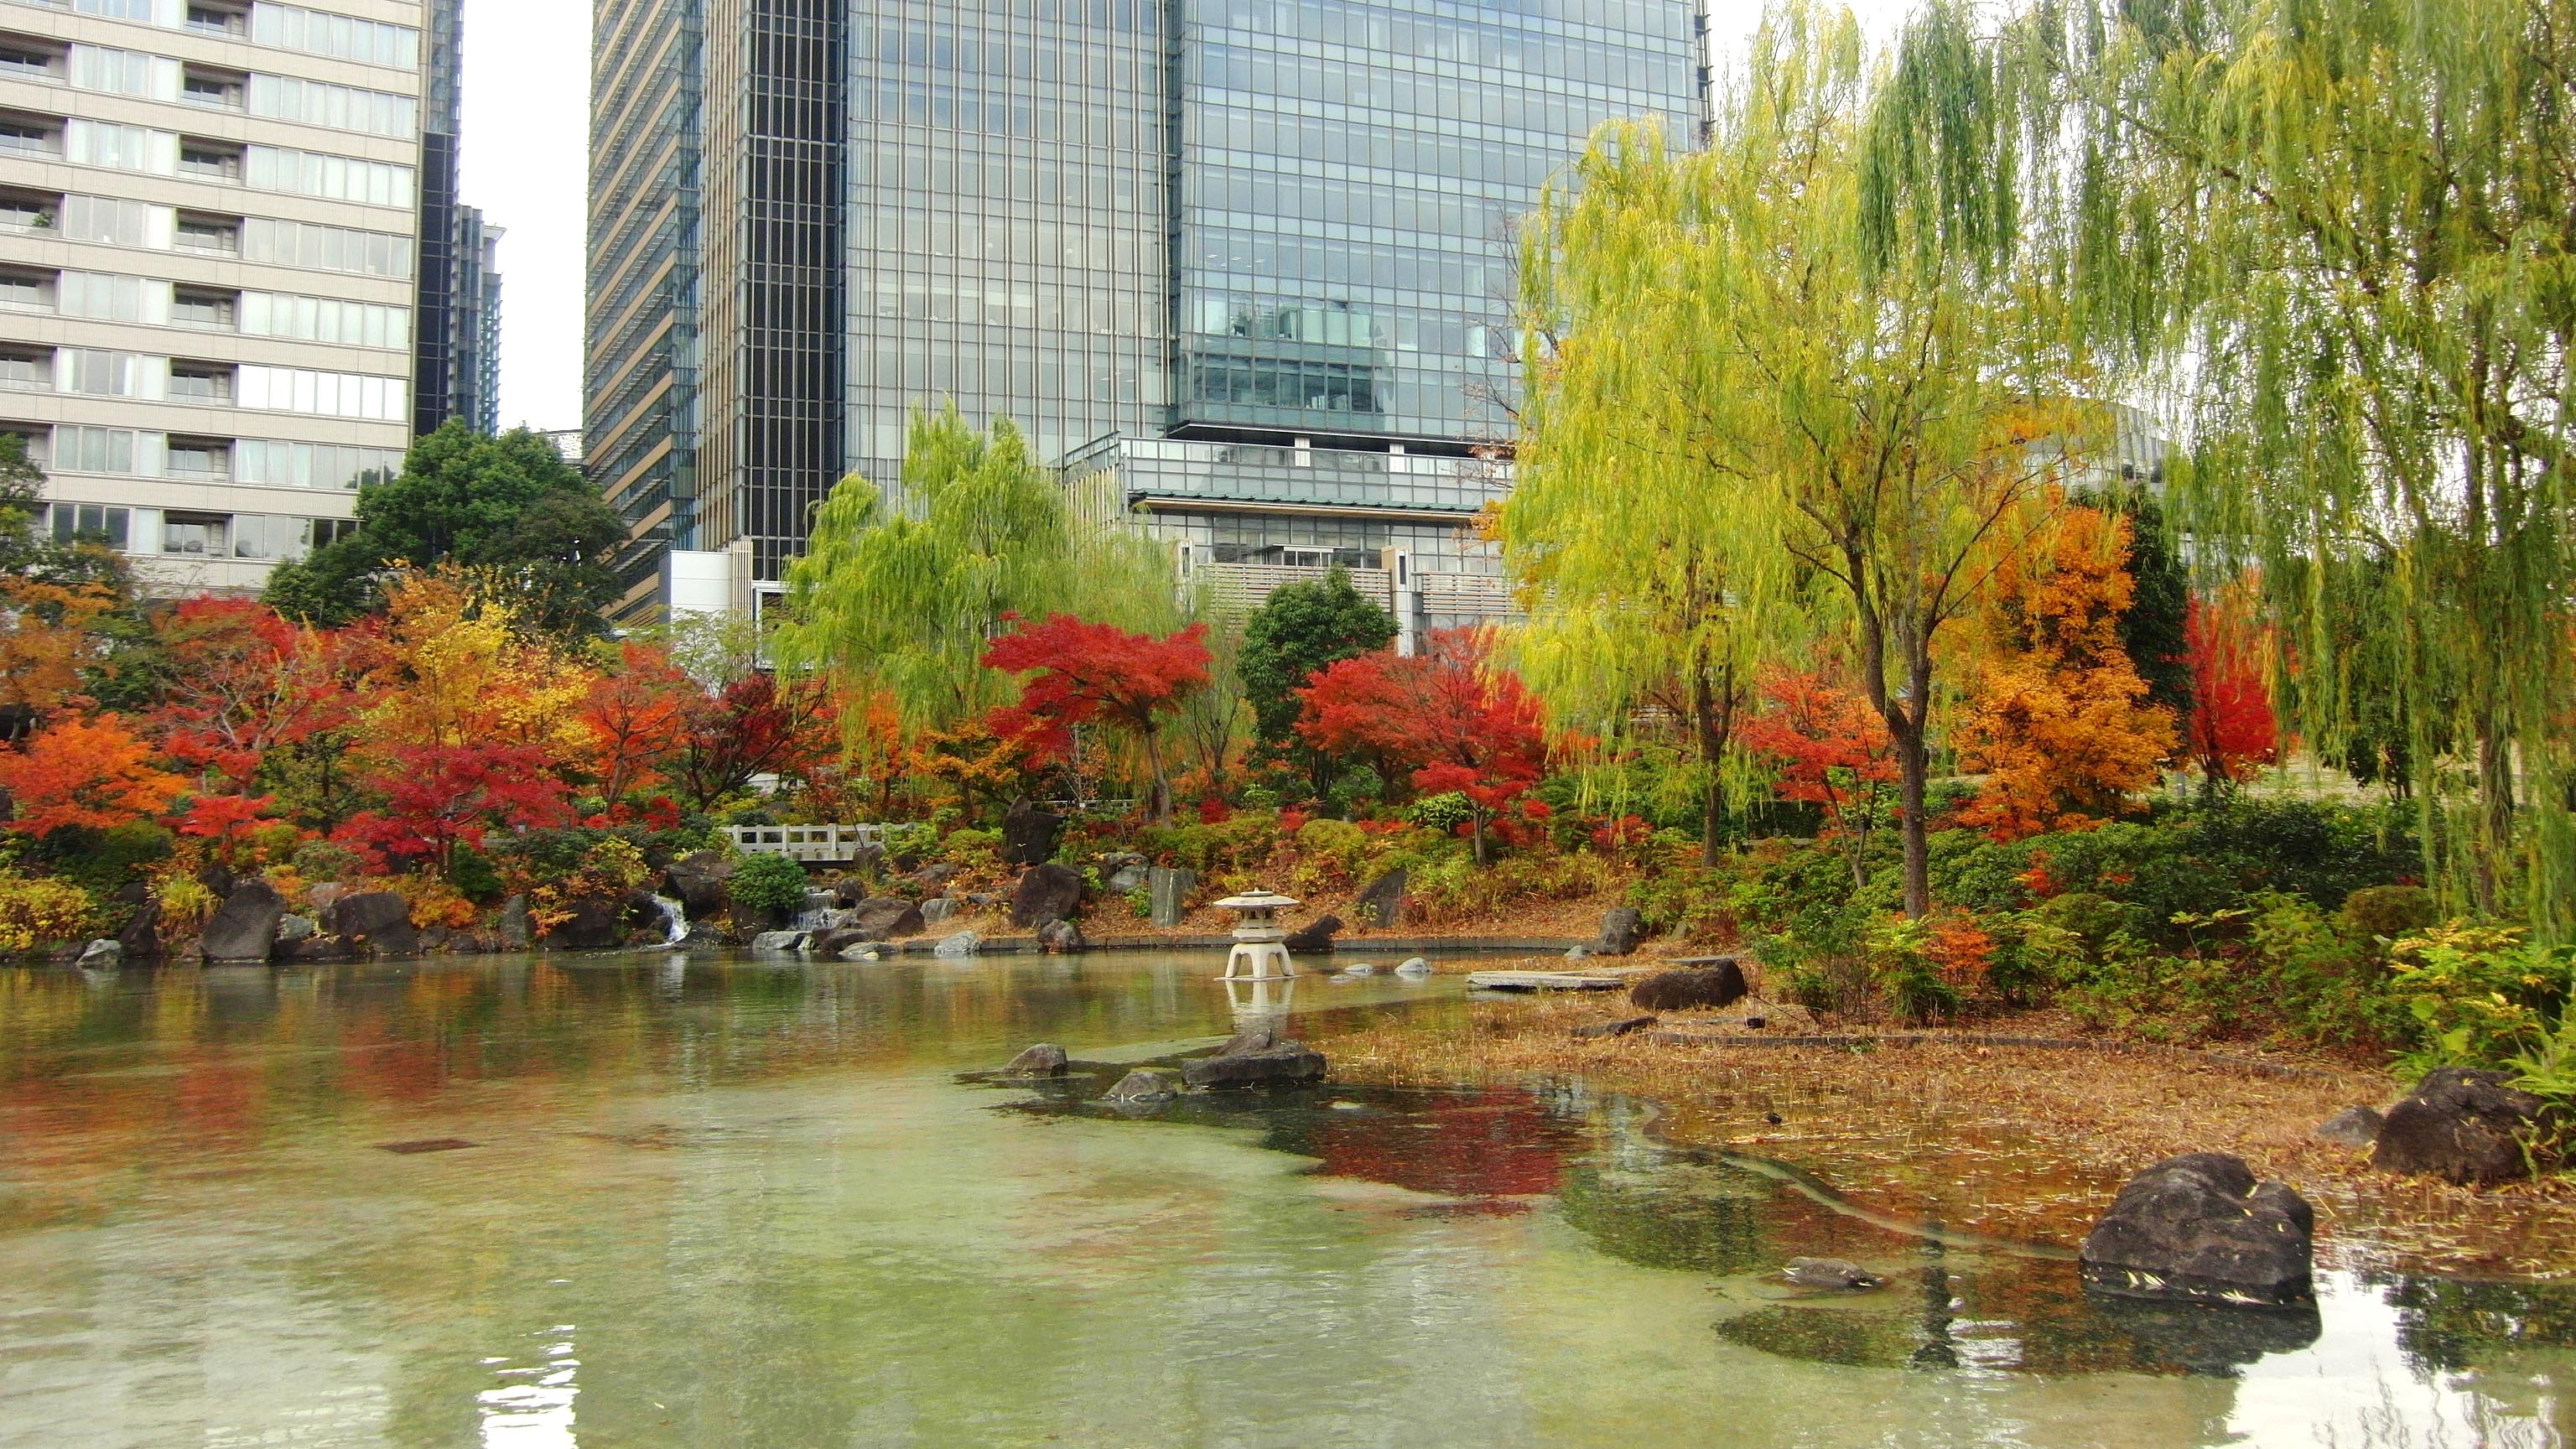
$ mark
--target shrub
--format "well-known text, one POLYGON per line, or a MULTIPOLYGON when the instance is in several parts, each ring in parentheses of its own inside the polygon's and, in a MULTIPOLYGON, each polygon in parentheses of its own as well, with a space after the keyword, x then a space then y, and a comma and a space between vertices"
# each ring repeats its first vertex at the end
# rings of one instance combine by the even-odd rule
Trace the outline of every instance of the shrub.
POLYGON ((149 867, 171 856, 175 838, 170 831, 150 821, 132 821, 103 830, 69 829, 57 831, 45 841, 44 854, 50 858, 53 873, 98 897, 108 896, 144 875, 149 867))
POLYGON ((1348 883, 1365 868, 1371 848, 1368 834, 1349 822, 1321 817, 1307 822, 1298 829, 1295 838, 1300 857, 1298 872, 1301 882, 1320 885, 1348 883))
POLYGON ((739 865, 728 886, 733 905, 756 912, 793 914, 803 910, 810 881, 802 864, 776 854, 752 854, 739 865))
POLYGON ((885 851, 889 860, 924 860, 934 855, 940 846, 937 826, 927 822, 908 822, 886 826, 883 837, 885 851))
POLYGON ((0 954, 22 954, 87 938, 98 914, 90 895, 71 881, 53 877, 30 877, 0 872, 0 954))
POLYGON ((2392 942, 2434 925, 2440 918, 2432 892, 2415 885, 2368 886, 2351 892, 2339 912, 2341 924, 2348 930, 2365 937, 2378 937, 2392 942))
POLYGON ((437 929, 460 930, 471 927, 477 919, 477 911, 473 903, 451 883, 431 873, 392 875, 384 885, 406 901, 410 923, 421 930, 437 929))
POLYGON ((1384 779, 1376 770, 1366 765, 1358 765, 1346 771, 1334 781, 1325 796, 1326 803, 1334 810, 1347 814, 1362 810, 1382 798, 1386 788, 1384 779))
POLYGON ((1169 856, 1170 863, 1185 866, 1205 876, 1244 872, 1268 860, 1278 843, 1279 818, 1275 811, 1246 809, 1221 820, 1170 827, 1152 827, 1140 833, 1140 849, 1150 856, 1169 856))
MULTIPOLYGON (((1936 918, 1893 916, 1881 919, 1867 934, 1867 950, 1872 979, 1893 1013, 1915 1025, 1957 1012, 1967 997, 1955 979, 1950 957, 1966 954, 1959 945, 1944 939, 1943 922, 1936 918)), ((1974 951, 1976 971, 1982 975, 1984 950, 1980 947, 1974 951)))
POLYGON ((497 902, 507 894, 506 884, 490 856, 473 847, 460 845, 453 851, 447 871, 448 882, 467 899, 483 904, 497 902))
POLYGON ((1473 803, 1462 792, 1450 791, 1426 796, 1414 802, 1405 814, 1412 824, 1446 834, 1470 823, 1474 817, 1473 803))
POLYGON ((2559 1027, 2567 1003, 2571 967, 2576 967, 2576 946, 2543 946, 2523 941, 2519 929, 2451 924, 2400 940, 2392 949, 2393 991, 2424 1030, 2423 1043, 2401 1063, 2415 1073, 2443 1065, 2496 1066, 2544 1046, 2559 1027))
POLYGON ((951 832, 940 842, 937 853, 940 858, 965 870, 985 870, 999 867, 1003 839, 1000 831, 971 828, 961 828, 951 832))
POLYGON ((177 868, 166 868, 155 876, 153 884, 154 899, 160 913, 159 930, 165 941, 182 939, 199 931, 221 905, 214 893, 193 875, 177 868))
POLYGON ((358 852, 335 842, 317 839, 305 843, 296 850, 291 863, 298 875, 308 881, 344 881, 356 878, 363 870, 364 860, 358 852))

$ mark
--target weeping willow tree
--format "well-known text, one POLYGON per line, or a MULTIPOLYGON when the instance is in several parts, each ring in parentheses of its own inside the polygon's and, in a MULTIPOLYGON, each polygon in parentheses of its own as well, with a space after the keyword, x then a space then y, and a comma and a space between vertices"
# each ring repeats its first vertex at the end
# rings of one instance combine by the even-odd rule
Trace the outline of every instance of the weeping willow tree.
POLYGON ((937 413, 914 413, 901 478, 908 508, 898 513, 875 484, 855 474, 841 481, 816 511, 806 553, 787 569, 789 621, 778 630, 772 650, 783 666, 820 669, 846 690, 883 693, 907 731, 940 730, 1007 700, 1010 678, 982 666, 981 657, 1010 615, 1034 618, 1061 611, 1133 629, 1166 631, 1182 622, 1168 567, 1144 539, 1076 521, 1054 472, 1033 460, 1022 433, 1006 418, 979 433, 950 405, 937 413))
MULTIPOLYGON (((2576 831, 2570 831, 2571 739, 2571 494, 2569 345, 2576 328, 2576 0, 2083 0, 2036 9, 1995 51, 1998 94, 2061 87, 2067 164, 2028 170, 2032 192, 2068 192, 2081 219, 2080 291, 2099 344, 2165 362, 2190 445, 2174 472, 2178 516, 2205 567, 2258 570, 2281 627, 2282 677, 2298 728, 2329 757, 2353 755, 2371 733, 2410 762, 2431 873, 2453 902, 2527 913, 2551 935, 2576 934, 2576 831)), ((1964 146, 1945 158, 1952 175, 1993 174, 1964 146)), ((1942 108, 1923 106, 1911 119, 1938 132, 1942 108)))
MULTIPOLYGON (((2008 186, 1958 192, 1909 134, 1882 121, 1887 90, 1978 87, 1995 74, 1953 19, 1954 44, 1891 74, 1870 71, 1852 18, 1793 3, 1770 12, 1701 152, 1673 158, 1632 127, 1605 130, 1579 167, 1571 200, 1540 219, 1536 320, 1563 331, 1539 381, 1542 409, 1524 449, 1559 496, 1521 514, 1516 549, 1533 588, 1534 637, 1604 638, 1657 627, 1651 587, 1624 609, 1569 583, 1632 576, 1730 601, 1736 622, 1808 601, 1858 669, 1860 684, 1891 734, 1898 765, 1906 910, 1929 910, 1926 786, 1949 653, 1999 565, 2052 527, 2072 449, 2105 421, 2082 397, 2101 395, 2068 343, 2060 246, 2008 186)), ((2012 150, 2011 110, 1982 95, 1956 111, 1988 150, 2012 150)))
POLYGON ((1522 674, 1564 722, 1578 722, 1610 752, 1633 748, 1663 720, 1676 721, 1697 768, 1703 863, 1717 864, 1726 827, 1729 751, 1761 657, 1788 632, 1796 611, 1755 606, 1795 593, 1736 436, 1711 406, 1730 384, 1727 355, 1705 347, 1694 302, 1700 249, 1681 243, 1697 211, 1692 167, 1650 126, 1605 130, 1566 175, 1548 185, 1524 233, 1521 271, 1525 325, 1532 335, 1515 489, 1493 522, 1528 619, 1515 648, 1522 674))

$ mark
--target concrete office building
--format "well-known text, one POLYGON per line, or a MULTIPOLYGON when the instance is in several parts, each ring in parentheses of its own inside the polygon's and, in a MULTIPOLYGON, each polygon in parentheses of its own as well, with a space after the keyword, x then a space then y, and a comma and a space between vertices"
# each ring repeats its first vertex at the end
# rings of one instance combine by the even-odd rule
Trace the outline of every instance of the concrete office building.
MULTIPOLYGON (((434 57, 453 75, 454 55, 424 37, 425 8, 411 0, 332 0, 329 9, 254 0, 8 0, 0 5, 0 429, 19 435, 47 474, 48 522, 58 538, 93 533, 134 555, 146 583, 167 590, 258 588, 272 567, 348 529, 357 482, 396 469, 422 406, 423 354, 436 342, 442 368, 455 358, 452 332, 424 332, 420 314, 433 309, 483 325, 489 277, 477 275, 471 308, 454 299, 453 86, 442 138, 450 206, 435 230, 424 228, 424 77, 434 57)), ((492 260, 481 235, 469 234, 478 274, 492 260)), ((442 400, 471 394, 440 374, 442 400)), ((475 385, 490 376, 476 353, 475 385)))
POLYGON ((1489 616, 1506 607, 1492 563, 1462 532, 1478 506, 1509 488, 1508 437, 1513 224, 1599 119, 1658 114, 1686 142, 1704 118, 1703 21, 1691 0, 1541 0, 1513 9, 1431 0, 602 0, 595 60, 589 433, 595 476, 637 525, 627 607, 742 605, 770 587, 802 544, 807 511, 845 470, 894 481, 909 409, 950 397, 974 420, 1010 415, 1103 506, 1172 540, 1179 567, 1220 569, 1217 586, 1247 603, 1299 570, 1351 564, 1417 628, 1489 616))

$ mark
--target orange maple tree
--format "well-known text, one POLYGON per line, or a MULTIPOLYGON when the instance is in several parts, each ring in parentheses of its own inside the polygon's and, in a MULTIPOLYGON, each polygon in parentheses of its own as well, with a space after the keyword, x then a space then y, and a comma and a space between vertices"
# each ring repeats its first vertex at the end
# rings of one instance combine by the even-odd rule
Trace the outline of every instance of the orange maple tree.
POLYGON ((1991 643, 1962 733, 1962 759, 1987 779, 1962 819, 2005 840, 2053 829, 2084 829, 2121 811, 2128 793, 2151 787, 2177 746, 2172 712, 2145 702, 2149 690, 2123 645, 2118 628, 2133 599, 2128 521, 2090 508, 2067 508, 2037 561, 2016 558, 1998 570, 1989 630, 1991 643))
POLYGON ((93 717, 64 716, 38 732, 16 750, 0 752, 0 791, 6 791, 12 810, 6 829, 41 839, 67 828, 110 829, 160 814, 181 794, 185 780, 153 764, 151 746, 118 716, 107 714, 93 717))

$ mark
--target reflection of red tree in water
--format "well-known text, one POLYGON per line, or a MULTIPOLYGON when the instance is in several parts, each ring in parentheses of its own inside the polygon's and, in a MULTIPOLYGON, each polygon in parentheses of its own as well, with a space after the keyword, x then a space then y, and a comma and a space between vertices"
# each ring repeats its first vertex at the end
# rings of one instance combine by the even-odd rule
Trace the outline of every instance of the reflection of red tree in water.
MULTIPOLYGON (((1440 1195, 1487 1198, 1554 1193, 1564 1173, 1564 1156, 1572 1143, 1572 1129, 1522 1094, 1498 1091, 1461 1094, 1453 1099, 1403 1114, 1336 1112, 1312 1127, 1304 1151, 1321 1160, 1325 1172, 1440 1195)), ((1522 1204, 1492 1204, 1495 1210, 1518 1211, 1522 1204)))

